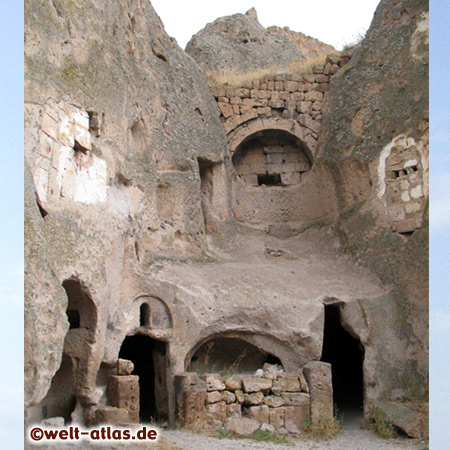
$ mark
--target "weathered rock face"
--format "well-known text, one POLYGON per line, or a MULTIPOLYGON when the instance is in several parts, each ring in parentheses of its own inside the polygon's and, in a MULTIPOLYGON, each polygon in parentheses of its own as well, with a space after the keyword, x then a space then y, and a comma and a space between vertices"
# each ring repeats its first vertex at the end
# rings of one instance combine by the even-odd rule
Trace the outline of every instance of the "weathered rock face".
POLYGON ((289 29, 289 27, 282 27, 272 26, 267 28, 267 30, 276 35, 287 35, 292 42, 300 49, 306 58, 313 58, 317 57, 321 55, 325 55, 336 52, 336 49, 332 46, 324 43, 312 37, 308 36, 303 33, 294 31, 289 29))
MULTIPOLYGON (((31 174, 26 183, 26 255, 25 380, 26 405, 35 405, 44 397, 50 385, 51 378, 60 365, 63 345, 74 359, 83 352, 90 357, 83 364, 83 375, 75 373, 75 398, 86 403, 96 402, 95 379, 104 351, 105 332, 120 305, 124 266, 145 261, 156 255, 201 254, 204 246, 205 210, 216 197, 202 198, 199 163, 210 177, 226 172, 223 164, 225 139, 215 102, 195 62, 184 54, 164 31, 162 23, 148 2, 88 1, 80 5, 69 1, 25 2, 25 155, 31 174), (78 284, 78 291, 91 301, 92 333, 83 333, 83 310, 75 308, 81 316, 80 330, 71 330, 64 339, 69 326, 66 311, 71 295, 62 285, 65 280, 78 284)), ((228 218, 227 189, 225 184, 217 197, 222 206, 210 213, 208 219, 213 225, 228 218)))
POLYGON ((392 397, 427 395, 427 334, 428 312, 427 272, 428 238, 427 215, 428 183, 428 2, 419 0, 391 1, 383 0, 378 7, 371 26, 364 40, 354 49, 351 59, 331 80, 327 101, 322 109, 323 117, 319 141, 318 162, 338 161, 341 168, 348 161, 359 161, 369 168, 373 195, 366 201, 342 208, 336 230, 344 244, 344 248, 380 277, 383 283, 395 286, 389 296, 363 305, 373 325, 371 340, 376 341, 378 358, 375 370, 378 380, 375 392, 392 397))
MULTIPOLYGON (((385 397, 422 396, 426 388, 427 298, 426 266, 427 140, 425 2, 381 2, 368 36, 354 52, 350 62, 335 54, 311 74, 269 75, 246 86, 214 92, 220 111, 195 62, 181 51, 166 34, 149 2, 87 1, 80 7, 71 2, 45 0, 26 3, 26 135, 26 250, 25 385, 27 416, 29 422, 57 416, 88 423, 137 419, 136 374, 141 394, 149 385, 155 399, 139 408, 147 416, 172 421, 184 411, 185 422, 194 426, 208 418, 213 426, 244 413, 278 431, 299 434, 308 413, 307 393, 331 407, 331 388, 317 394, 320 383, 308 385, 300 370, 311 361, 320 361, 327 326, 324 304, 339 309, 339 326, 357 341, 357 356, 351 363, 362 364, 365 407, 385 397), (244 380, 208 376, 205 382, 186 372, 211 367, 247 373, 256 391, 244 380), (278 364, 298 377, 261 370, 263 379, 252 377, 255 365, 278 364), (301 203, 285 194, 300 188, 306 182, 301 203), (153 378, 146 378, 145 362, 151 354, 153 378), (116 363, 119 358, 133 361, 133 367, 116 363), (242 187, 237 190, 234 178, 242 176, 242 187), (258 220, 242 220, 243 212, 258 220), (233 215, 241 224, 226 223, 233 215), (187 396, 185 386, 196 387, 187 396)), ((241 43, 264 46, 267 40, 258 41, 256 18, 252 12, 229 23, 254 24, 256 42, 241 43)), ((273 56, 271 65, 283 63, 273 56)))
POLYGON ((263 68, 286 66, 293 61, 300 61, 305 59, 304 53, 284 34, 274 34, 265 29, 257 20, 256 12, 253 8, 245 14, 237 14, 220 18, 210 24, 193 36, 186 47, 186 52, 190 55, 207 71, 233 71, 241 73, 249 72, 263 68))

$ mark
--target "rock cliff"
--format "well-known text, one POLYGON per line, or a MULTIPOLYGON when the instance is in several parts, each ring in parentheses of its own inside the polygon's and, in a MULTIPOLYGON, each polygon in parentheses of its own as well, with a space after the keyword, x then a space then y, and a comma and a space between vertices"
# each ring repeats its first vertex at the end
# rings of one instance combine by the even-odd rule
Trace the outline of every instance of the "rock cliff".
MULTIPOLYGON (((27 424, 53 417, 89 424, 137 419, 138 398, 133 394, 133 411, 116 410, 125 385, 141 391, 141 420, 175 420, 178 376, 188 384, 190 368, 235 366, 245 356, 242 366, 252 371, 265 364, 278 364, 297 381, 304 367, 327 367, 327 384, 322 391, 324 404, 333 404, 330 376, 337 396, 357 388, 358 405, 368 413, 372 404, 385 400, 427 398, 427 203, 428 199, 427 4, 421 0, 382 0, 365 39, 350 54, 330 55, 308 73, 269 74, 260 79, 245 79, 240 86, 207 86, 201 68, 253 70, 281 66, 306 57, 286 33, 273 34, 258 24, 255 11, 216 20, 189 42, 186 55, 169 37, 149 1, 87 0, 81 4, 59 0, 41 0, 25 3, 25 259, 25 395, 27 424), (351 360, 346 344, 328 349, 336 330, 354 347, 351 360), (133 360, 134 369, 118 358, 133 360)), ((263 410, 276 422, 276 429, 288 433, 280 399, 263 410)), ((225 399, 220 401, 222 425, 231 415, 250 413, 238 402, 227 412, 225 399)), ((321 386, 307 376, 313 392, 321 386)))

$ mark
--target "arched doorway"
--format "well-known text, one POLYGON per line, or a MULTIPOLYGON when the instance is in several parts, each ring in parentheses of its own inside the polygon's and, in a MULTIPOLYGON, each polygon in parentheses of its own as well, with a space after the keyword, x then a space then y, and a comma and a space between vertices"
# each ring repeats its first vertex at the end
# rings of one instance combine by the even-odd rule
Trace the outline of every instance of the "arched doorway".
POLYGON ((342 327, 339 308, 337 305, 325 305, 325 312, 324 337, 321 361, 330 363, 332 367, 333 400, 339 412, 344 414, 344 420, 347 424, 352 418, 361 417, 363 413, 363 372, 364 348, 358 339, 354 338, 351 334, 342 327))
POLYGON ((311 161, 306 146, 294 135, 284 130, 266 129, 255 133, 247 137, 236 149, 232 157, 232 161, 238 175, 246 185, 255 186, 286 186, 300 184, 303 175, 311 169, 311 161))
POLYGON ((168 421, 168 396, 166 376, 167 370, 166 343, 161 341, 156 340, 146 335, 137 334, 132 336, 127 336, 123 342, 119 354, 119 358, 130 360, 134 363, 133 375, 139 375, 140 401, 140 421, 144 423, 148 423, 154 420, 160 422, 168 421))

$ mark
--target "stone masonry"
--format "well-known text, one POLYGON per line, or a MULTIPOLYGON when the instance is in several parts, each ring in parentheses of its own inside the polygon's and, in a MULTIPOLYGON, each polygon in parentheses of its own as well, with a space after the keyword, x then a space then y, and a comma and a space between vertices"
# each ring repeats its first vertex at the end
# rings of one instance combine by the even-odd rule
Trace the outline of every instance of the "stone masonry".
POLYGON ((258 118, 280 118, 289 119, 297 122, 307 130, 304 134, 305 142, 313 152, 316 148, 322 116, 322 105, 324 94, 328 91, 330 78, 348 61, 348 57, 335 54, 330 54, 327 58, 325 64, 314 67, 313 73, 303 74, 287 74, 267 75, 260 79, 244 82, 238 87, 212 87, 212 92, 218 103, 221 113, 221 120, 229 137, 233 136, 233 131, 244 124, 248 124, 258 118))
MULTIPOLYGON (((237 434, 249 434, 258 429, 263 429, 282 435, 300 436, 301 432, 307 429, 307 422, 310 418, 314 424, 319 423, 319 417, 332 417, 332 407, 330 412, 326 408, 318 407, 318 401, 314 403, 314 409, 311 401, 310 392, 326 391, 332 406, 332 397, 331 376, 305 378, 302 370, 295 372, 286 372, 278 365, 265 364, 263 369, 259 369, 254 375, 236 374, 224 377, 216 373, 202 375, 205 396, 203 402, 196 402, 196 414, 192 415, 189 411, 181 415, 185 426, 197 428, 202 427, 213 428, 224 427, 237 434), (197 423, 200 416, 204 423, 197 423)), ((190 404, 182 399, 198 397, 200 380, 196 383, 191 381, 182 383, 184 391, 179 395, 180 409, 190 404)), ((327 371, 329 365, 320 362, 316 362, 317 369, 313 373, 327 371)), ((194 373, 188 373, 184 376, 186 380, 198 379, 194 373)), ((326 403, 320 400, 322 406, 326 403)))

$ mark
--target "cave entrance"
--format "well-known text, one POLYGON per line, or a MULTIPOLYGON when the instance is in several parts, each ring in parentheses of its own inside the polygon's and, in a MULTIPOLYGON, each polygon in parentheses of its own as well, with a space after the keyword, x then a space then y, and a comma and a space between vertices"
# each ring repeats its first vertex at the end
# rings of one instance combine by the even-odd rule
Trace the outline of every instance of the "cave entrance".
POLYGON ((333 401, 337 408, 339 413, 344 413, 344 420, 347 426, 353 419, 361 418, 363 413, 363 372, 364 348, 358 339, 354 338, 350 333, 342 327, 339 308, 337 305, 325 305, 325 312, 324 339, 321 361, 332 364, 333 401))
POLYGON ((144 335, 137 334, 133 336, 127 336, 123 342, 119 354, 119 358, 130 360, 134 363, 133 375, 139 375, 140 403, 140 421, 143 423, 148 423, 154 420, 158 422, 163 422, 168 420, 168 397, 166 376, 167 370, 167 360, 166 356, 167 350, 165 342, 156 340, 144 335))

